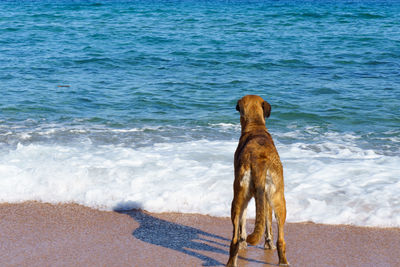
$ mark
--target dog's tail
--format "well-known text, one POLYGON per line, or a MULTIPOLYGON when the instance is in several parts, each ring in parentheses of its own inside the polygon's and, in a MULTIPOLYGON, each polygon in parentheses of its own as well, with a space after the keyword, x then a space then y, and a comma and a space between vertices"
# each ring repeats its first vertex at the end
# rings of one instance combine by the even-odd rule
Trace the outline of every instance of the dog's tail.
POLYGON ((253 233, 248 236, 246 240, 249 244, 253 245, 257 245, 262 237, 264 233, 265 229, 266 218, 265 203, 266 199, 265 198, 265 186, 263 185, 258 185, 260 186, 256 186, 255 194, 256 212, 256 216, 255 227, 253 233))

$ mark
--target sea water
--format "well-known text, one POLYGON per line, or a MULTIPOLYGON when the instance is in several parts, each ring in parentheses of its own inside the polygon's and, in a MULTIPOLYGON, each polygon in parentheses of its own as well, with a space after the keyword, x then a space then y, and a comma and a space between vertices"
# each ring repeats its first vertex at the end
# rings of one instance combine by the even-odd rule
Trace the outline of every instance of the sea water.
MULTIPOLYGON (((149 1, 44 1, 0 1, 0 202, 19 202, 34 200, 55 203, 73 202, 104 210, 140 208, 155 212, 183 212, 228 216, 233 195, 233 156, 240 134, 239 114, 235 109, 237 100, 247 94, 259 94, 272 105, 272 113, 266 124, 274 139, 284 167, 287 220, 291 222, 311 221, 321 223, 400 227, 400 1, 223 1, 219 0, 149 1)), ((249 206, 249 217, 254 217, 254 201, 249 206)))

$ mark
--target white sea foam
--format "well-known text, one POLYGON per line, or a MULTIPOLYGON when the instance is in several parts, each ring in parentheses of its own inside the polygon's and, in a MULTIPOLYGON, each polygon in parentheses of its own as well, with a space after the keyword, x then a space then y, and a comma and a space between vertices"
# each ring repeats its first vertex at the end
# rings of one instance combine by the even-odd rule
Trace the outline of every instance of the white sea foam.
MULTIPOLYGON (((214 141, 202 140, 177 143, 160 143, 136 148, 113 145, 97 146, 89 142, 75 146, 49 145, 40 144, 18 145, 16 149, 0 151, 0 202, 19 202, 29 200, 35 200, 54 203, 63 202, 73 202, 100 209, 111 210, 117 208, 141 208, 156 212, 165 212, 170 211, 200 213, 218 216, 229 216, 232 197, 233 169, 233 154, 238 141, 214 141)), ((289 222, 312 221, 321 223, 366 225, 373 226, 400 226, 400 202, 398 196, 400 192, 400 157, 381 155, 372 150, 363 150, 352 143, 353 136, 341 136, 329 134, 314 144, 300 143, 285 144, 276 142, 285 169, 285 190, 289 222)), ((249 217, 254 217, 254 201, 249 206, 249 217)))
POLYGON ((227 130, 232 131, 232 130, 236 131, 240 131, 240 127, 241 127, 239 123, 234 123, 236 124, 230 123, 216 123, 214 124, 210 124, 211 127, 217 127, 221 129, 222 130, 227 130))

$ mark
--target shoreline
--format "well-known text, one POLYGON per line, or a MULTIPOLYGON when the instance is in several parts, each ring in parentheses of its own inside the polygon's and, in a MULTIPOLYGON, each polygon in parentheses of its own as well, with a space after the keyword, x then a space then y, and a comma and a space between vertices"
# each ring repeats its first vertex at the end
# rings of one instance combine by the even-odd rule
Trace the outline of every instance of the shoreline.
MULTIPOLYGON (((228 258, 232 227, 230 219, 197 214, 169 213, 152 213, 140 210, 120 211, 102 211, 75 204, 52 204, 36 202, 0 203, 0 266, 186 266, 224 266, 228 258)), ((400 228, 365 227, 346 225, 329 225, 304 222, 302 223, 285 223, 285 238, 287 245, 287 257, 292 266, 400 266, 400 228)), ((278 259, 276 251, 264 251, 261 241, 258 246, 248 246, 247 250, 240 250, 238 262, 239 266, 277 266, 278 259)), ((248 220, 247 233, 251 232, 254 226, 254 220, 248 220)), ((276 241, 276 225, 273 224, 273 232, 276 241)))

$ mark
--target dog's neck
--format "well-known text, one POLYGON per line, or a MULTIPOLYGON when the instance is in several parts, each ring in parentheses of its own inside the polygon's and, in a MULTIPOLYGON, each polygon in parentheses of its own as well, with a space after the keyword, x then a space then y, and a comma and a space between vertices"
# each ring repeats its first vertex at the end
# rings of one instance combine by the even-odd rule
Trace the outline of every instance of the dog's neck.
POLYGON ((242 136, 246 134, 247 133, 252 132, 263 131, 263 132, 267 131, 267 129, 265 125, 265 121, 247 121, 243 119, 241 119, 241 132, 242 136))

